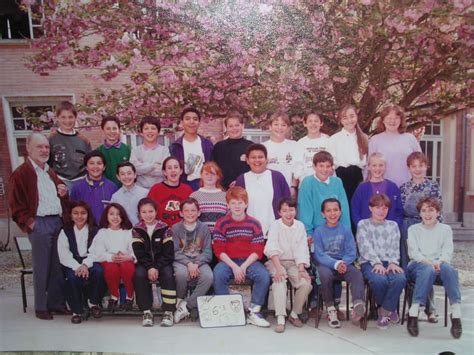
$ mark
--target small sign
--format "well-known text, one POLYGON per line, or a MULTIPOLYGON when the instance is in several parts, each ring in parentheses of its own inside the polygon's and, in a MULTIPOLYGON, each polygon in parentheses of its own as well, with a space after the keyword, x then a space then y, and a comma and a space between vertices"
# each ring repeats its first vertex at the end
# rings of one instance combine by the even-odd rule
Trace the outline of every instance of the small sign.
POLYGON ((222 327, 237 326, 242 326, 246 325, 246 317, 245 315, 243 299, 241 294, 231 294, 229 295, 201 296, 197 298, 200 324, 204 328, 222 327))

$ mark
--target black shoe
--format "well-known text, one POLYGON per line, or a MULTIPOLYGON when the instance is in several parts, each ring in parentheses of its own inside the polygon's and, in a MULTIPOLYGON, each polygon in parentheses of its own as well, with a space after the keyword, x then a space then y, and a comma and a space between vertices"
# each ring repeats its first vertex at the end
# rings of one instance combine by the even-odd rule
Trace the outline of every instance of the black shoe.
POLYGON ((73 313, 65 306, 63 307, 49 310, 49 312, 58 315, 72 315, 73 313))
POLYGON ((461 319, 459 318, 452 318, 452 314, 451 317, 451 326, 450 330, 451 334, 455 339, 459 339, 461 337, 462 333, 462 328, 461 319))
POLYGON ((82 316, 77 314, 74 314, 71 319, 71 323, 76 324, 80 324, 82 321, 82 316))
POLYGON ((114 313, 117 308, 118 300, 115 300, 111 298, 108 301, 107 311, 113 313, 114 313))
POLYGON ((410 335, 416 337, 419 335, 418 321, 418 317, 414 317, 408 316, 407 325, 407 329, 410 335))
POLYGON ((126 298, 125 304, 123 306, 123 310, 126 311, 132 311, 133 309, 133 300, 127 299, 126 298))
POLYGON ((92 314, 93 318, 101 318, 102 316, 102 311, 100 307, 96 305, 93 305, 90 309, 90 313, 92 314))
POLYGON ((51 312, 47 311, 35 311, 35 314, 36 318, 43 320, 52 320, 53 318, 53 314, 51 312))

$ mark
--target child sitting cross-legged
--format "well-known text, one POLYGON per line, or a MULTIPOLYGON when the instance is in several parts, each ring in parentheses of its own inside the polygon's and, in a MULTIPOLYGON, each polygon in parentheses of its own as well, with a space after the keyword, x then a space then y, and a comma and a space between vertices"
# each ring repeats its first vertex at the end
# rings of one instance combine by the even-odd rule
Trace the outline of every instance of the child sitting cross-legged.
POLYGON ((396 324, 400 321, 396 310, 399 300, 400 295, 406 284, 406 278, 403 270, 399 265, 400 251, 399 253, 400 237, 400 232, 396 221, 386 220, 391 203, 389 197, 384 194, 376 194, 371 197, 369 201, 369 208, 371 212, 371 218, 359 221, 357 229, 357 241, 360 255, 359 259, 363 275, 368 281, 370 287, 374 294, 376 302, 379 307, 377 325, 378 329, 387 329, 390 322, 396 324))
POLYGON ((328 323, 331 328, 340 328, 340 323, 337 317, 337 311, 334 305, 334 289, 333 285, 334 281, 339 281, 344 280, 350 283, 350 289, 353 302, 352 320, 355 324, 362 318, 365 312, 364 295, 364 283, 362 273, 353 264, 357 256, 356 246, 351 230, 342 225, 339 221, 341 214, 341 206, 339 201, 334 198, 328 198, 322 202, 321 208, 323 216, 327 223, 315 229, 313 236, 315 249, 314 253, 321 282, 322 297, 328 311, 328 323))
POLYGON ((206 224, 198 220, 200 214, 199 203, 193 198, 187 198, 180 203, 180 211, 183 221, 173 225, 172 230, 174 245, 175 260, 173 264, 176 282, 177 300, 177 309, 174 316, 174 320, 177 324, 184 318, 189 315, 189 309, 197 309, 197 297, 206 295, 213 282, 213 273, 209 265, 212 259, 211 234, 209 229, 206 224), (194 283, 196 287, 189 297, 186 297, 188 287, 188 283, 194 283))
POLYGON ((229 284, 233 279, 236 284, 243 284, 248 278, 253 284, 250 307, 247 322, 260 327, 270 327, 269 322, 264 319, 260 312, 262 306, 265 302, 270 282, 270 274, 259 261, 263 257, 264 241, 261 225, 256 219, 249 216, 245 212, 248 205, 248 195, 244 188, 235 186, 227 190, 226 199, 229 207, 230 213, 217 221, 213 233, 213 250, 219 262, 214 269, 214 281, 213 285, 216 295, 229 295, 229 284))
POLYGON ((163 303, 162 306, 164 313, 162 321, 160 325, 164 327, 169 327, 173 325, 173 312, 175 311, 176 299, 176 288, 172 265, 174 258, 174 248, 171 230, 164 222, 157 220, 156 215, 157 210, 155 202, 149 198, 142 198, 138 204, 138 210, 140 218, 140 222, 133 227, 133 239, 132 246, 137 259, 137 265, 134 280, 137 303, 140 310, 144 312, 143 316, 142 325, 145 327, 153 326, 153 315, 151 311, 153 302, 152 283, 159 281, 163 303))
POLYGON ((306 233, 303 223, 295 219, 296 213, 296 200, 288 198, 283 198, 279 203, 279 214, 282 217, 271 224, 268 234, 268 239, 264 251, 268 258, 270 259, 265 265, 273 277, 272 289, 275 308, 275 314, 277 317, 277 325, 275 329, 276 333, 282 333, 285 329, 286 303, 287 293, 287 284, 286 280, 289 279, 293 287, 296 288, 294 305, 288 318, 290 323, 297 327, 302 327, 303 325, 298 315, 302 313, 304 305, 312 288, 311 283, 311 279, 305 268, 310 266, 310 259, 306 233))
POLYGON ((451 227, 438 221, 441 209, 439 201, 434 197, 426 197, 421 199, 417 205, 422 221, 409 227, 408 232, 408 253, 410 260, 407 270, 408 279, 415 282, 412 299, 407 325, 407 329, 410 335, 415 336, 419 335, 418 322, 418 316, 420 308, 426 300, 429 292, 437 279, 441 280, 450 302, 452 311, 451 318, 451 334, 455 339, 460 338, 462 334, 461 315, 461 297, 457 270, 450 264, 453 253, 453 235, 451 227))

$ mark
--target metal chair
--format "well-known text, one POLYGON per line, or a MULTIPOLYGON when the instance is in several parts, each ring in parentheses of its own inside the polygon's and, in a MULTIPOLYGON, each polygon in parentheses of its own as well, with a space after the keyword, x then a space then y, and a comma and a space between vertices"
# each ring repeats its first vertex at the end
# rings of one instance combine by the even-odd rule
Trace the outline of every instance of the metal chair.
POLYGON ((28 237, 20 236, 15 236, 14 239, 17 251, 22 265, 22 269, 20 269, 20 273, 22 293, 23 308, 23 312, 26 313, 27 303, 26 291, 25 282, 25 275, 33 275, 33 268, 27 268, 22 253, 25 251, 31 251, 32 247, 28 237))

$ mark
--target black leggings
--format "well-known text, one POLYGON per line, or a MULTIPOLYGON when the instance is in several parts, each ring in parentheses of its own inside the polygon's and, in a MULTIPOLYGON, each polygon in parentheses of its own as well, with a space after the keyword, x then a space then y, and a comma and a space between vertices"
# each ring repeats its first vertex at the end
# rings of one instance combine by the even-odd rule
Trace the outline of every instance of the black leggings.
MULTIPOLYGON (((352 197, 355 191, 358 186, 363 180, 362 169, 357 166, 352 165, 347 167, 338 167, 336 170, 336 174, 342 181, 344 189, 345 190, 349 205, 350 207, 351 203, 352 197)), ((351 218, 351 228, 354 235, 355 236, 357 226, 354 225, 351 218)))

